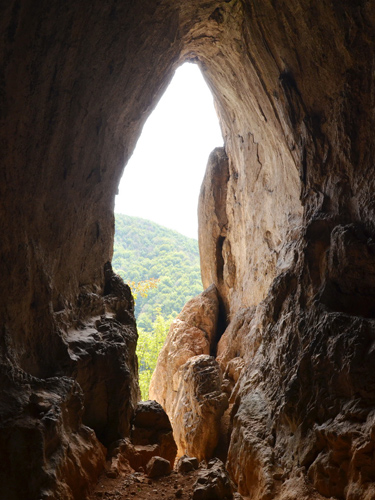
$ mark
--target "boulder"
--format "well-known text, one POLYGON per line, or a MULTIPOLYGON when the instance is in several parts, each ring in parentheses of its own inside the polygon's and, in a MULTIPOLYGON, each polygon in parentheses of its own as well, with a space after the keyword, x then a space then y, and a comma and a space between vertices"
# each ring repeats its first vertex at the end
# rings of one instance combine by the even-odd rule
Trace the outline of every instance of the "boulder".
POLYGON ((193 500, 233 500, 233 485, 225 468, 223 462, 216 458, 209 461, 206 469, 200 471, 194 487, 193 496, 193 500))
POLYGON ((157 455, 162 457, 169 461, 172 467, 173 467, 177 452, 177 447, 173 435, 172 427, 168 416, 160 404, 152 400, 139 402, 136 408, 132 422, 131 436, 131 440, 135 450, 142 456, 144 456, 143 465, 146 465, 151 455, 157 455))
POLYGON ((178 381, 172 417, 176 442, 178 446, 178 455, 185 454, 196 457, 200 461, 211 457, 218 443, 221 417, 228 405, 228 398, 221 390, 221 373, 219 365, 212 356, 202 355, 190 358, 180 369, 176 377, 178 381))
POLYGON ((183 473, 185 473, 198 469, 199 465, 199 460, 195 457, 189 457, 185 455, 184 455, 178 460, 176 468, 178 472, 183 473))
POLYGON ((137 441, 142 439, 141 435, 143 429, 146 433, 147 430, 154 433, 147 439, 157 440, 157 435, 160 433, 173 431, 172 429, 169 418, 161 405, 154 400, 140 401, 135 409, 132 421, 132 442, 135 444, 145 444, 137 441))
POLYGON ((181 366, 191 357, 202 354, 210 354, 211 347, 215 344, 219 310, 219 301, 216 287, 212 285, 199 295, 190 300, 172 323, 165 343, 159 355, 157 365, 152 377, 149 391, 150 397, 161 404, 171 419, 173 411, 176 389, 175 376, 181 366))
POLYGON ((119 475, 127 473, 130 469, 138 471, 145 469, 147 465, 155 455, 167 460, 173 469, 177 451, 177 447, 173 436, 171 424, 167 415, 159 403, 155 401, 141 401, 136 407, 132 421, 131 433, 130 435, 131 439, 127 438, 118 441, 114 443, 109 450, 110 464, 110 472, 119 475))
POLYGON ((152 378, 149 392, 151 397, 158 401, 166 411, 171 421, 178 450, 178 457, 186 453, 191 456, 196 456, 200 459, 210 457, 217 441, 217 426, 226 403, 224 398, 220 395, 220 369, 213 357, 209 355, 215 344, 219 311, 219 301, 216 287, 212 285, 200 295, 192 299, 187 303, 178 317, 172 324, 152 378), (205 417, 209 419, 210 425, 209 433, 203 430, 205 417), (192 436, 197 429, 202 429, 197 436, 192 436), (200 413, 192 413, 192 408, 197 409, 200 413), (210 407, 210 416, 204 412, 210 407), (202 449, 207 445, 206 452, 202 449))
POLYGON ((163 458, 158 456, 153 456, 147 464, 146 471, 149 478, 155 478, 168 475, 171 471, 171 466, 169 461, 163 458))

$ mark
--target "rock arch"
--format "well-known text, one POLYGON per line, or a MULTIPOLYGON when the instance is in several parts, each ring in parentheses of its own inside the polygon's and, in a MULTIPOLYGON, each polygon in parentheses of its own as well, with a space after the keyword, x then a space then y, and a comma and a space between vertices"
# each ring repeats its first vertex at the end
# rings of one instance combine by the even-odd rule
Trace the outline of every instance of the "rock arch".
MULTIPOLYGON (((135 335, 131 296, 105 265, 111 258, 113 234, 113 201, 121 173, 143 124, 179 64, 186 59, 197 60, 214 94, 224 132, 229 174, 225 209, 227 220, 222 248, 223 295, 230 321, 226 339, 247 325, 239 343, 245 364, 236 393, 229 466, 242 491, 256 498, 273 498, 293 483, 295 498, 301 498, 304 478, 324 496, 373 495, 372 423, 374 388, 372 355, 374 278, 373 274, 374 192, 373 34, 375 13, 372 1, 309 4, 303 0, 283 2, 238 0, 117 2, 113 0, 68 3, 12 1, 2 8, 0 24, 3 35, 0 104, 2 109, 0 206, 1 220, 0 348, 2 399, 1 459, 6 465, 0 476, 1 492, 14 499, 22 497, 16 480, 22 468, 37 478, 28 487, 29 498, 38 498, 42 491, 60 498, 83 498, 104 457, 96 437, 80 420, 92 426, 105 443, 128 432, 129 419, 137 394, 134 357, 135 335), (110 376, 121 381, 111 392, 100 377, 108 378, 108 363, 94 358, 100 347, 111 360, 114 338, 123 343, 122 360, 110 376), (72 452, 83 467, 71 471, 72 452), (104 415, 89 402, 100 401, 104 415), (94 359, 88 369, 83 360, 94 359), (54 430, 47 433, 49 420, 54 430)), ((232 357, 230 341, 221 359, 232 357)))

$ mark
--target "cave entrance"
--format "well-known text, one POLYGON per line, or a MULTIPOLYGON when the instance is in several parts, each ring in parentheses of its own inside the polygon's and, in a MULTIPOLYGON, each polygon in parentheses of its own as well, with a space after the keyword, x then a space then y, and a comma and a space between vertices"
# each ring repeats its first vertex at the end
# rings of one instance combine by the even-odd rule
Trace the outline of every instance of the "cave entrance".
POLYGON ((140 381, 142 399, 148 399, 148 388, 158 355, 171 322, 189 299, 203 291, 200 275, 200 266, 197 237, 198 233, 197 214, 198 197, 209 154, 214 148, 224 145, 211 93, 197 65, 186 63, 177 69, 174 78, 145 124, 135 150, 124 171, 115 205, 116 227, 113 261, 113 269, 122 276, 125 282, 131 283, 136 299, 135 311, 139 333, 138 350, 140 381))

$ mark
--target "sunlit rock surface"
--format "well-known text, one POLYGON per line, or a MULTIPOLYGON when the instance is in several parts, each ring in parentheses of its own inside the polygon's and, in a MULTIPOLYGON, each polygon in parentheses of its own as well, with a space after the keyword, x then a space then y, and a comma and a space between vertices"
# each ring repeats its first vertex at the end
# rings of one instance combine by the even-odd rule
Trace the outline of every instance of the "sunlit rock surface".
POLYGON ((171 409, 175 403, 175 395, 178 385, 178 372, 181 366, 192 357, 203 354, 210 355, 210 347, 214 345, 219 311, 219 305, 216 288, 214 285, 189 301, 178 316, 172 323, 165 343, 159 355, 157 366, 151 380, 149 394, 151 398, 159 402, 171 417, 172 413, 171 409))
POLYGON ((178 382, 172 416, 174 432, 178 446, 178 456, 186 455, 196 457, 201 461, 212 457, 220 437, 220 420, 228 405, 227 397, 221 390, 221 374, 220 367, 212 356, 202 355, 190 358, 180 369, 178 375, 178 382))
MULTIPOLYGON (((160 375, 163 405, 169 399, 165 387, 173 382, 173 374, 194 355, 216 356, 222 372, 222 392, 230 401, 224 416, 229 445, 227 467, 242 493, 254 500, 336 498, 366 500, 374 498, 374 289, 375 182, 374 91, 374 51, 375 7, 373 1, 309 2, 301 0, 282 2, 172 0, 128 2, 88 0, 68 4, 55 0, 28 3, 11 0, 1 6, 0 138, 1 142, 0 197, 0 358, 2 463, 0 492, 7 500, 40 499, 44 493, 63 500, 84 499, 102 464, 102 444, 129 431, 132 410, 137 399, 135 340, 131 301, 123 300, 120 282, 107 276, 113 241, 113 202, 123 167, 131 154, 144 123, 172 77, 174 69, 185 60, 197 62, 214 94, 225 142, 225 151, 216 150, 205 180, 204 223, 207 230, 200 250, 206 267, 202 275, 215 283, 226 318, 208 340, 196 324, 189 326, 199 343, 180 352, 171 344, 172 364, 160 375), (30 491, 20 490, 20 470, 30 491), (74 448, 74 461, 66 458, 74 448), (71 395, 77 389, 79 402, 71 395)), ((189 345, 182 319, 175 331, 176 343, 189 345)))
POLYGON ((212 285, 198 296, 192 299, 187 303, 178 317, 172 323, 165 343, 159 356, 158 362, 150 384, 150 397, 158 401, 165 409, 171 421, 175 438, 178 448, 178 457, 183 455, 194 456, 201 460, 211 456, 216 446, 219 434, 220 420, 227 403, 227 398, 221 391, 221 370, 215 359, 210 354, 211 349, 217 344, 215 337, 217 328, 219 312, 219 305, 216 286, 212 285))
MULTIPOLYGON (((199 239, 201 273, 203 286, 206 288, 215 283, 222 298, 227 299, 229 290, 233 287, 236 276, 236 270, 231 252, 231 245, 226 239, 228 229, 227 204, 227 187, 229 179, 229 164, 224 148, 216 148, 210 155, 200 193, 198 209, 199 239)), ((226 309, 229 313, 229 304, 226 299, 226 309)))

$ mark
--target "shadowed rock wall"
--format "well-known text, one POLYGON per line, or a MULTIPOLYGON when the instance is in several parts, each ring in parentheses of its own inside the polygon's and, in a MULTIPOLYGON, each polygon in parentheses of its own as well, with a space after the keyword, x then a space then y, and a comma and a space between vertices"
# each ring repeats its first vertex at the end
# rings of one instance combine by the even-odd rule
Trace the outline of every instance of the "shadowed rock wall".
MULTIPOLYGON (((309 2, 296 0, 178 2, 169 0, 118 3, 113 0, 73 2, 14 0, 1 7, 0 28, 2 36, 0 86, 1 132, 0 212, 1 216, 0 295, 1 431, 5 444, 1 449, 1 463, 14 456, 0 483, 8 499, 22 498, 11 485, 16 469, 39 479, 29 485, 28 499, 40 498, 42 491, 58 492, 59 498, 82 498, 86 494, 76 467, 67 480, 69 457, 61 436, 69 443, 75 431, 81 436, 75 448, 76 461, 85 454, 89 442, 98 461, 95 467, 86 466, 85 485, 94 479, 100 467, 102 449, 96 437, 83 429, 85 422, 105 444, 129 432, 128 418, 138 397, 134 352, 136 335, 130 294, 104 265, 111 259, 113 239, 113 201, 121 174, 144 122, 181 61, 197 60, 214 94, 225 139, 225 207, 215 193, 215 178, 205 180, 207 199, 221 221, 202 219, 214 236, 210 244, 201 243, 203 280, 207 286, 216 280, 229 325, 217 348, 232 411, 228 466, 241 491, 255 499, 312 497, 314 487, 322 495, 348 499, 373 498, 374 396, 373 364, 374 230, 374 42, 375 7, 372 1, 309 2), (68 424, 54 426, 57 438, 52 440, 61 465, 47 453, 29 467, 30 447, 20 457, 12 454, 16 435, 9 419, 18 419, 27 445, 29 432, 46 425, 48 401, 54 400, 54 422, 60 422, 59 409, 73 405, 70 386, 82 394, 68 424), (55 376, 67 378, 65 387, 53 382, 55 376)), ((49 446, 43 437, 41 450, 49 446)))

